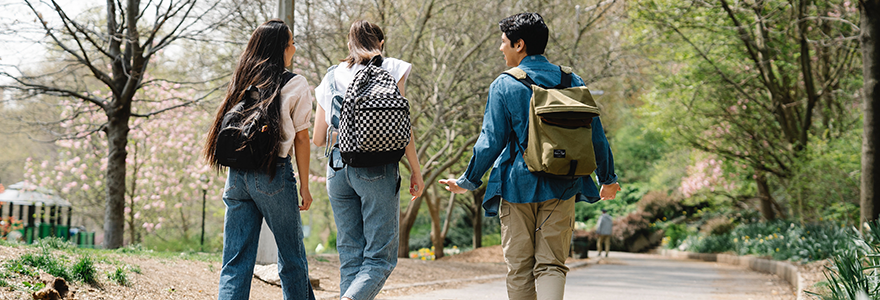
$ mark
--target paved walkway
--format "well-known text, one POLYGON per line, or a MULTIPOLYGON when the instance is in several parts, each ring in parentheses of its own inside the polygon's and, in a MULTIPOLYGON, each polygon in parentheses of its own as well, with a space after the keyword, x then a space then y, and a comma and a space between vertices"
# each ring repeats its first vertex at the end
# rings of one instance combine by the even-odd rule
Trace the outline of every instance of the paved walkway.
MULTIPOLYGON (((660 300, 697 299, 726 300, 730 299, 757 300, 795 299, 791 286, 774 276, 749 271, 735 267, 713 263, 689 260, 675 260, 654 255, 622 253, 610 253, 610 258, 600 260, 585 267, 569 271, 565 293, 565 299, 589 299, 593 300, 614 299, 643 299, 660 300)), ((481 284, 463 285, 454 289, 435 290, 427 293, 382 299, 411 299, 428 300, 479 299, 502 300, 508 299, 504 279, 481 284)))

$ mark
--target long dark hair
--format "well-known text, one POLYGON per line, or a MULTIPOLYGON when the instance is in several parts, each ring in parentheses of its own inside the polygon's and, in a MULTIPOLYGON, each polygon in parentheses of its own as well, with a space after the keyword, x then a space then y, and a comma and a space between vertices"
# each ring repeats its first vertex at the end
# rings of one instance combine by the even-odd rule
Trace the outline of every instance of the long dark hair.
POLYGON ((384 45, 381 43, 385 38, 383 31, 380 27, 365 20, 358 20, 351 25, 348 40, 349 56, 341 61, 348 62, 349 68, 357 64, 361 64, 366 65, 375 55, 381 55, 382 49, 384 45))
POLYGON ((261 101, 251 109, 262 110, 267 117, 270 135, 273 139, 274 146, 269 154, 271 159, 261 168, 271 175, 275 174, 275 159, 280 151, 281 130, 280 113, 280 101, 272 101, 280 94, 282 77, 285 70, 284 54, 291 37, 290 29, 282 20, 274 19, 262 24, 253 32, 245 50, 240 57, 230 83, 228 84, 226 94, 217 112, 204 147, 204 156, 209 164, 217 170, 221 168, 214 154, 216 147, 216 140, 219 133, 223 117, 228 111, 245 98, 245 90, 252 85, 260 89, 261 93, 261 101))

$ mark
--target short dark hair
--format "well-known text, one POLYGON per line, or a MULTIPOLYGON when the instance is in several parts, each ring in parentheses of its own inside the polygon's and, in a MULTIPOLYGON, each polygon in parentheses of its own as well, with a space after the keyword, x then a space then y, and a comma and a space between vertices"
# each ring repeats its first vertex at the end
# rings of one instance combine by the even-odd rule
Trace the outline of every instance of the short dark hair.
POLYGON ((543 54, 547 44, 549 34, 549 30, 542 18, 538 13, 519 13, 503 19, 499 22, 500 29, 510 41, 511 46, 517 41, 521 39, 524 41, 527 55, 543 54))

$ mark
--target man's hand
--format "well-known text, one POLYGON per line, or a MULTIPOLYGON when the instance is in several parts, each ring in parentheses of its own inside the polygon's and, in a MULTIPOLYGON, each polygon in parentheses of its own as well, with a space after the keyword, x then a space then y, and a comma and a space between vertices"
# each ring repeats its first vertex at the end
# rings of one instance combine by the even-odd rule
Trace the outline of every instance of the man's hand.
POLYGON ((457 185, 456 180, 457 179, 443 179, 438 181, 440 184, 444 184, 447 185, 445 189, 453 193, 460 194, 467 192, 467 189, 465 189, 457 185))
POLYGON ((600 194, 601 200, 610 200, 615 198, 616 197, 616 193, 621 190, 619 183, 613 183, 615 184, 606 185, 602 185, 600 190, 600 194))
POLYGON ((305 211, 309 209, 311 204, 313 200, 309 190, 307 188, 305 189, 300 189, 300 194, 302 201, 302 205, 298 206, 300 211, 305 211))

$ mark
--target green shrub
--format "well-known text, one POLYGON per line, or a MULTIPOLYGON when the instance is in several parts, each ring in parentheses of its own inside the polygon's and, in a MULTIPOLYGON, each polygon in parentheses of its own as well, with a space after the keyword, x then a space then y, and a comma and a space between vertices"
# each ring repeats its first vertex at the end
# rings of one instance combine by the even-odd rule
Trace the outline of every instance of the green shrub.
POLYGON ((31 267, 26 265, 19 259, 13 259, 5 263, 5 268, 10 271, 15 273, 24 275, 32 277, 38 277, 40 274, 31 267))
POLYGON ((809 261, 820 260, 842 254, 848 249, 853 248, 853 230, 837 224, 829 222, 810 224, 802 226, 797 223, 781 221, 740 224, 728 233, 708 235, 704 234, 688 236, 683 243, 689 251, 705 253, 717 253, 731 251, 739 255, 752 255, 771 258, 776 260, 809 261))
POLYGON ((686 238, 683 244, 687 245, 687 250, 692 252, 707 253, 720 253, 729 251, 733 249, 733 244, 729 234, 722 235, 710 235, 706 236, 700 235, 693 235, 686 238))
POLYGON ((115 251, 119 253, 131 254, 144 253, 153 252, 152 250, 148 249, 141 244, 132 244, 116 249, 115 251))
POLYGON ((827 287, 829 292, 825 294, 819 294, 812 292, 806 292, 824 300, 837 300, 876 299, 880 298, 880 271, 877 270, 880 266, 880 221, 873 221, 865 231, 865 235, 855 235, 855 241, 852 248, 843 250, 838 254, 832 257, 832 265, 825 272, 825 276, 828 282, 827 287))
POLYGON ((675 249, 687 238, 688 234, 687 226, 685 224, 667 223, 664 229, 666 240, 666 247, 670 249, 675 249))
POLYGON ((115 271, 107 273, 107 277, 112 281, 122 286, 128 286, 130 282, 129 281, 128 276, 126 272, 124 267, 120 266, 115 269, 115 271))
POLYGON ((94 262, 90 256, 82 256, 71 268, 71 274, 74 279, 87 283, 92 284, 97 283, 96 279, 97 271, 94 266, 94 262))
MULTIPOLYGON (((137 274, 142 274, 142 272, 141 268, 137 265, 128 265, 129 270, 137 274)), ((209 267, 211 267, 214 265, 209 264, 209 267)))
POLYGON ((860 153, 861 147, 861 134, 859 130, 844 131, 844 136, 833 138, 826 138, 815 136, 810 139, 810 147, 794 162, 792 176, 785 184, 786 192, 793 199, 790 203, 792 211, 804 222, 833 221, 848 224, 857 224, 859 220, 859 204, 861 161, 860 153))
POLYGON ((482 235, 482 237, 481 242, 483 247, 488 247, 498 245, 502 244, 501 243, 501 234, 499 233, 495 233, 491 234, 486 234, 482 235))
POLYGON ((72 249, 76 246, 72 244, 59 237, 47 237, 37 240, 36 245, 41 248, 49 250, 58 249, 64 250, 67 249, 72 249))
POLYGON ((63 260, 54 256, 52 253, 45 249, 38 254, 30 253, 25 254, 18 258, 22 265, 25 265, 40 269, 47 273, 56 277, 60 277, 69 281, 71 277, 67 269, 63 260))

